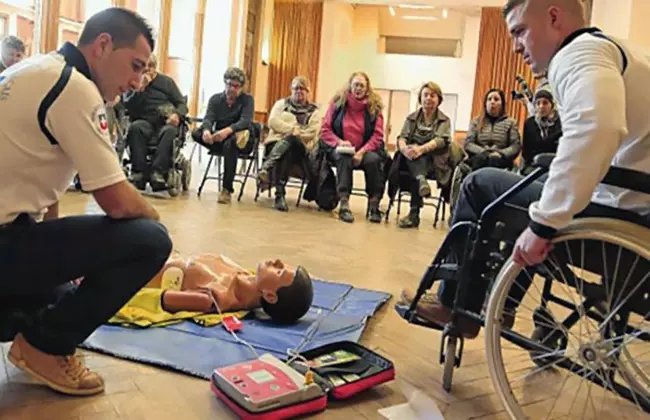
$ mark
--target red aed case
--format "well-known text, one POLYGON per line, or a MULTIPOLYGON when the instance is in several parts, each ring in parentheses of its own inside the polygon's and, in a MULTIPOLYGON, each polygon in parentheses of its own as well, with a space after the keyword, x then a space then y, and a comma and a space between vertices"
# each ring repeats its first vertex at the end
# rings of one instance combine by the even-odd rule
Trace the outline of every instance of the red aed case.
POLYGON ((289 365, 269 355, 264 355, 256 360, 222 368, 216 369, 211 378, 211 390, 240 418, 248 420, 278 420, 323 411, 327 406, 328 399, 339 400, 348 398, 370 388, 394 379, 395 372, 393 363, 374 352, 354 342, 344 341, 326 345, 300 354, 307 360, 342 351, 358 356, 355 360, 337 365, 310 369, 313 374, 313 383, 305 383, 306 364, 298 359, 289 365))

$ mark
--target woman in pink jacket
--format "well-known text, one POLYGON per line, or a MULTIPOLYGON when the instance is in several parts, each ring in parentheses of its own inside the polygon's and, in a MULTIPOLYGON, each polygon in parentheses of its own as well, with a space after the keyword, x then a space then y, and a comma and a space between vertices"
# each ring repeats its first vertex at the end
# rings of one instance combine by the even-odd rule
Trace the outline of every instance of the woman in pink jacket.
POLYGON ((340 198, 339 219, 350 224, 355 220, 349 206, 349 198, 353 183, 353 169, 357 167, 363 169, 365 176, 366 192, 368 196, 368 219, 374 223, 380 223, 382 219, 379 204, 384 192, 385 182, 383 167, 388 157, 385 149, 383 128, 384 122, 381 98, 372 88, 367 73, 357 72, 350 77, 346 86, 333 97, 323 120, 320 135, 321 142, 327 148, 330 161, 337 167, 337 190, 340 198))

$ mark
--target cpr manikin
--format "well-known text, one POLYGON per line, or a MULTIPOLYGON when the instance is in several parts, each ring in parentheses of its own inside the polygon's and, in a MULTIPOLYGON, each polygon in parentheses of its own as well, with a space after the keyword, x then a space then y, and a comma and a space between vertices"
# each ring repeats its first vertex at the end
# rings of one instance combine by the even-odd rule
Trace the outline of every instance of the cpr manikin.
POLYGON ((164 310, 171 313, 182 311, 201 312, 205 313, 218 312, 222 313, 260 308, 275 321, 286 323, 296 322, 308 311, 313 299, 313 291, 311 279, 307 271, 302 267, 293 268, 285 265, 280 259, 260 262, 257 266, 256 273, 251 274, 223 256, 208 254, 186 259, 176 256, 172 257, 147 286, 165 289, 161 299, 164 310))

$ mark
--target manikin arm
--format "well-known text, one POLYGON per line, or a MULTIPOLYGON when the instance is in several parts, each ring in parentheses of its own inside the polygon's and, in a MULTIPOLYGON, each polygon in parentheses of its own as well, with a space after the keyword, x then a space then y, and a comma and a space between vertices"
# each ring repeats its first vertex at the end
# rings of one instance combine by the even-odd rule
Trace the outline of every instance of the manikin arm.
POLYGON ((163 309, 167 312, 174 313, 182 311, 199 312, 205 313, 212 312, 215 308, 209 291, 180 291, 168 290, 163 293, 162 300, 163 309))

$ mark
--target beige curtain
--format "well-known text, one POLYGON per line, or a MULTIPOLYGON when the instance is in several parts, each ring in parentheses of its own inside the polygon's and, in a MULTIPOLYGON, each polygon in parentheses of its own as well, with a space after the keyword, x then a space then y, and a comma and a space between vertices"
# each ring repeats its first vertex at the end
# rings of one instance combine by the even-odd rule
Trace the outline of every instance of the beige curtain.
POLYGON ((526 81, 534 92, 536 84, 530 68, 524 62, 522 56, 514 53, 511 40, 500 8, 483 8, 482 11, 475 85, 472 110, 472 118, 482 114, 484 107, 484 100, 486 92, 492 88, 500 88, 506 93, 507 105, 506 111, 508 115, 518 121, 521 130, 528 115, 525 105, 520 101, 513 101, 511 95, 512 89, 519 89, 515 77, 520 74, 526 81))
POLYGON ((289 95, 290 82, 296 75, 303 75, 311 81, 312 89, 312 98, 316 95, 323 9, 323 1, 285 0, 275 0, 270 55, 267 109, 271 109, 274 102, 281 98, 289 95))

